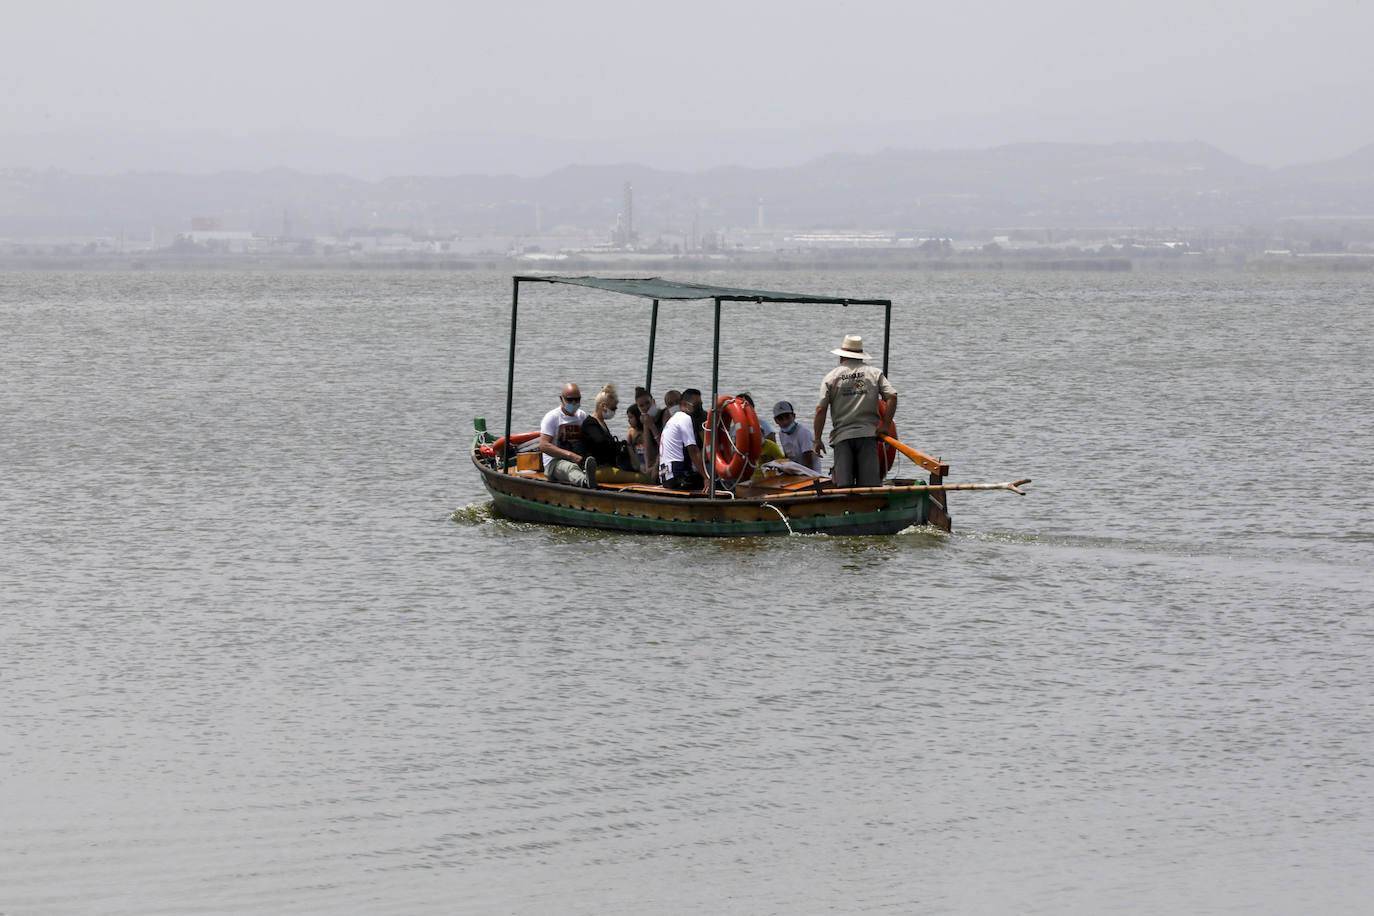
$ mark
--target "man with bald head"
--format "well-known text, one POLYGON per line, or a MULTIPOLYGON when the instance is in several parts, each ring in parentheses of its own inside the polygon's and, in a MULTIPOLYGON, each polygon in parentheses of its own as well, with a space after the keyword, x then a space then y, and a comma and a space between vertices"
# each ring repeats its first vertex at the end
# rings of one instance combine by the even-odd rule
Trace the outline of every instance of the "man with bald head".
POLYGON ((576 383, 569 382, 563 386, 559 406, 546 414, 542 421, 540 431, 540 451, 543 456, 544 473, 547 479, 568 483, 578 487, 595 488, 596 463, 594 458, 582 456, 581 437, 582 424, 588 415, 580 408, 581 399, 580 390, 576 383))

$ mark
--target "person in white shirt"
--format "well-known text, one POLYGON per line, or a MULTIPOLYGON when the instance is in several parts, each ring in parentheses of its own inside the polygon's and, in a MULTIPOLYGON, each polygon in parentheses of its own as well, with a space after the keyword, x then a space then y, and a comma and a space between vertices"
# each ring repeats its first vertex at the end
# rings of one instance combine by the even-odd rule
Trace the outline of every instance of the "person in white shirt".
POLYGON ((540 427, 540 450, 543 455, 544 473, 547 479, 568 483, 578 487, 595 488, 596 460, 581 454, 581 427, 588 414, 580 409, 580 388, 570 381, 563 387, 559 407, 545 414, 540 427))
POLYGON ((773 408, 774 419, 777 425, 777 440, 787 459, 802 465, 818 473, 821 472, 821 462, 815 451, 812 432, 808 429, 796 422, 795 412, 791 403, 787 401, 778 401, 773 408))
POLYGON ((681 392, 679 410, 670 417, 662 432, 659 452, 660 476, 663 487, 676 490, 703 490, 706 484, 706 476, 700 447, 697 441, 694 416, 701 403, 701 392, 693 387, 681 392))

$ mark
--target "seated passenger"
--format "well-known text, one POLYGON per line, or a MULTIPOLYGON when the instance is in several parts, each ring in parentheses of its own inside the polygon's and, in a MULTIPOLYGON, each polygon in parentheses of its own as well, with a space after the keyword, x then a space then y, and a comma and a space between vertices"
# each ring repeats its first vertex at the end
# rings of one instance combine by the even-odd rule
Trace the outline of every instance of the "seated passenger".
POLYGON ((594 459, 601 468, 614 469, 617 460, 620 443, 607 424, 614 416, 618 408, 618 398, 614 386, 608 383, 596 396, 593 413, 583 422, 581 432, 581 453, 594 459))
POLYGON ((778 425, 778 441, 787 459, 809 468, 817 473, 821 473, 821 461, 814 448, 814 439, 811 431, 796 422, 793 406, 787 401, 779 401, 774 405, 773 412, 775 421, 778 425))
POLYGON ((659 471, 663 486, 676 490, 701 490, 705 488, 706 475, 694 417, 700 410, 701 392, 690 387, 681 394, 679 411, 672 416, 664 428, 660 444, 659 471))
POLYGON ((580 408, 580 388, 570 381, 562 389, 559 407, 547 412, 541 424, 539 441, 543 459, 543 467, 546 478, 582 487, 595 488, 596 460, 581 454, 581 427, 587 416, 580 408))
POLYGON ((657 481, 659 444, 663 427, 667 420, 666 414, 655 405, 653 395, 645 388, 636 386, 635 395, 636 407, 641 421, 639 445, 642 451, 644 470, 655 483, 657 481))
MULTIPOLYGON (((637 405, 630 405, 627 409, 628 431, 624 441, 626 460, 621 466, 639 473, 650 474, 651 466, 647 463, 645 443, 646 435, 640 409, 637 405)), ((657 468, 652 468, 652 472, 656 475, 657 468)))
POLYGON ((742 392, 735 396, 746 402, 752 410, 754 410, 757 418, 765 441, 776 441, 776 437, 774 429, 767 421, 763 414, 758 412, 757 408, 753 399, 749 392, 742 392))
POLYGON ((702 402, 699 392, 690 409, 683 403, 679 402, 679 412, 687 412, 692 416, 696 442, 700 447, 705 445, 705 427, 710 415, 702 402))

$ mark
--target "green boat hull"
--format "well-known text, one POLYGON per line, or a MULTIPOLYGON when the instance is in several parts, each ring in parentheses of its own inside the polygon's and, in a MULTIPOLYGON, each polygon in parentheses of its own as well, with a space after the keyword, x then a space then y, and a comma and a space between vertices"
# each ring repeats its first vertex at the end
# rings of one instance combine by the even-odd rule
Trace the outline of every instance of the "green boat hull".
POLYGON ((632 533, 711 537, 743 537, 814 533, 842 535, 888 535, 931 522, 932 496, 923 485, 891 485, 870 488, 811 490, 748 498, 711 498, 605 489, 587 490, 516 473, 502 473, 474 459, 498 515, 521 521, 632 533))

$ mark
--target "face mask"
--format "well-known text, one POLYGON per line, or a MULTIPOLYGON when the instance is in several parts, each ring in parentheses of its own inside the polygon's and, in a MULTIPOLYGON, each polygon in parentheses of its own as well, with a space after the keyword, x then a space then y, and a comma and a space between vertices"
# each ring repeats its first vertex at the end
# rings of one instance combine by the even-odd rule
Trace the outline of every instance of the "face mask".
POLYGON ((788 426, 782 428, 782 431, 787 434, 790 435, 797 429, 797 424, 795 420, 788 426))
POLYGON ((674 405, 666 408, 668 417, 672 417, 672 416, 680 411, 680 407, 678 405, 674 405))
POLYGON ((617 407, 613 407, 608 409, 607 416, 609 418, 614 418, 617 412, 618 408, 617 407))
POLYGON ((652 404, 648 412, 648 416, 655 419, 661 414, 661 408, 656 404, 652 404))
POLYGON ((570 405, 566 403, 562 403, 562 408, 565 413, 570 416, 575 416, 579 408, 578 405, 570 405))

